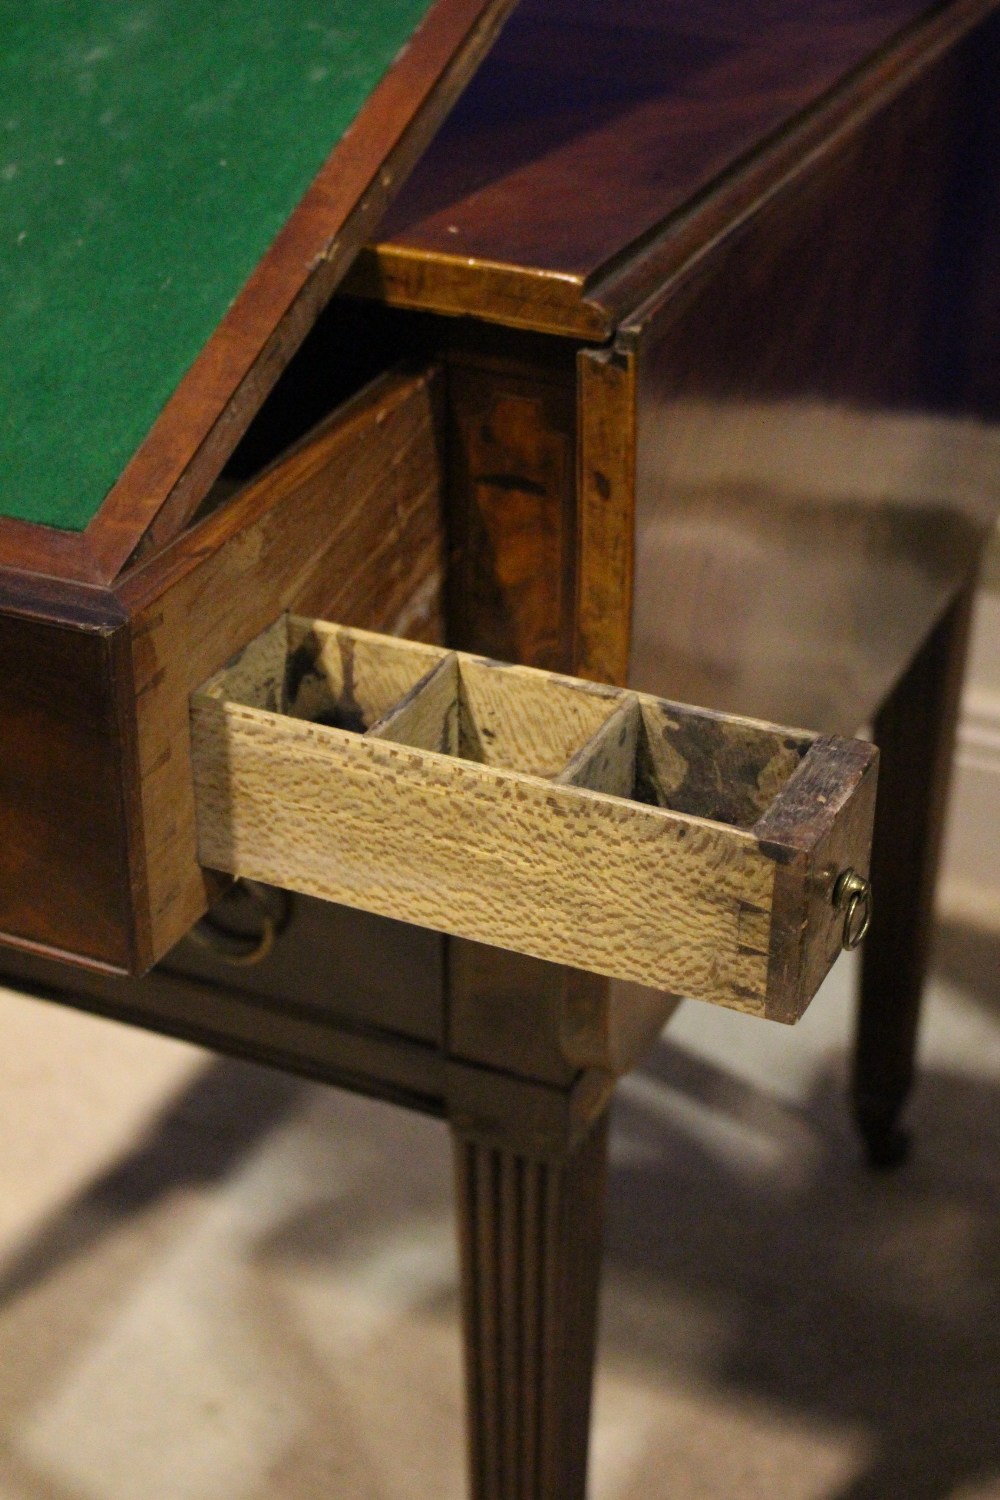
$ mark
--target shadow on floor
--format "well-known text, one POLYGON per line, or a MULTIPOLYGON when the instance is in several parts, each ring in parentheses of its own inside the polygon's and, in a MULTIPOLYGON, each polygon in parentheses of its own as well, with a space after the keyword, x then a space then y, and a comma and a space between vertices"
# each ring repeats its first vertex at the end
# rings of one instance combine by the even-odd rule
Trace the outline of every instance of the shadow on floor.
MULTIPOLYGON (((818 1421, 865 1432, 876 1456, 867 1470, 829 1500, 944 1500, 964 1485, 1000 1472, 1000 1084, 930 1071, 923 1076, 912 1118, 919 1146, 912 1161, 895 1174, 872 1176, 862 1169, 847 1131, 843 1078, 831 1070, 821 1075, 799 1118, 780 1122, 755 1091, 663 1042, 645 1073, 640 1095, 622 1100, 616 1118, 619 1164, 612 1177, 606 1258, 621 1275, 707 1310, 723 1336, 693 1375, 818 1421), (708 1106, 716 1119, 715 1146, 676 1122, 678 1099, 708 1106), (719 1112, 733 1127, 729 1138, 718 1131, 719 1112), (741 1158, 739 1131, 753 1135, 741 1158)), ((617 1330, 611 1308, 608 1335, 656 1365, 679 1369, 655 1322, 617 1330)))
POLYGON ((222 1184, 281 1122, 289 1117, 306 1086, 298 1080, 271 1070, 232 1060, 211 1061, 180 1094, 170 1100, 129 1152, 52 1215, 0 1269, 0 1309, 81 1256, 95 1253, 122 1222, 134 1220, 163 1201, 168 1194, 189 1187, 222 1184))
POLYGON ((1000 1014, 1000 932, 974 928, 959 923, 942 921, 938 924, 935 935, 934 954, 935 971, 945 981, 960 988, 985 1009, 1000 1014))
MULTIPOLYGON (((606 1299, 602 1351, 606 1359, 641 1363, 646 1380, 668 1371, 673 1379, 755 1398, 815 1422, 866 1434, 874 1457, 869 1468, 828 1500, 947 1500, 964 1485, 1000 1474, 1000 1054, 994 1079, 925 1069, 911 1115, 918 1147, 911 1162, 894 1175, 871 1176, 862 1168, 850 1128, 840 1065, 821 1070, 805 1103, 794 1109, 665 1039, 634 1085, 625 1084, 616 1111, 605 1264, 623 1295, 606 1299), (678 1317, 702 1311, 712 1339, 677 1341, 678 1317)), ((427 1130, 396 1152, 406 1116, 368 1102, 330 1095, 320 1114, 304 1112, 316 1089, 244 1063, 214 1062, 154 1123, 134 1151, 51 1217, 0 1276, 0 1304, 53 1275, 68 1261, 98 1252, 103 1239, 183 1185, 222 1185, 277 1129, 303 1113, 303 1129, 328 1133, 331 1150, 348 1137, 373 1165, 347 1200, 327 1199, 321 1185, 310 1206, 271 1226, 263 1204, 257 1261, 348 1264, 365 1233, 406 1231, 409 1210, 447 1216, 444 1131, 427 1130)), ((427 1304, 429 1311, 451 1318, 455 1307, 451 1293, 427 1304)))

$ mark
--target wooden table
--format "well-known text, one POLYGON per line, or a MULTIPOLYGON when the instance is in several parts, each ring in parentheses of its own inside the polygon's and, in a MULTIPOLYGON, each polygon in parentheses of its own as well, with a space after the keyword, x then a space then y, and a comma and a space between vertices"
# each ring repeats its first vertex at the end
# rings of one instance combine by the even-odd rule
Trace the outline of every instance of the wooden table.
MULTIPOLYGON (((291 337, 270 341, 230 429, 203 391, 181 412, 174 470, 145 472, 114 524, 81 533, 0 521, 3 579, 0 649, 10 702, 0 796, 13 837, 1 855, 5 976, 33 991, 448 1117, 457 1148, 473 1488, 478 1497, 580 1497, 584 1488, 608 1105, 615 1078, 638 1062, 675 1003, 667 994, 296 896, 270 955, 244 968, 184 937, 222 885, 201 866, 187 730, 190 692, 286 609, 829 733, 873 722, 883 767, 873 870, 881 917, 866 947, 855 1089, 860 1123, 876 1161, 898 1155, 972 584, 996 507, 995 245, 999 228, 992 95, 998 31, 993 3, 866 3, 617 6, 526 0, 345 284, 291 358, 329 283, 320 278, 291 337)), ((237 893, 224 920, 244 922, 237 893)))
POLYGON ((461 644, 665 692, 708 706, 849 733, 870 724, 882 753, 880 809, 873 868, 881 915, 865 948, 854 1089, 858 1121, 874 1163, 892 1163, 906 1147, 897 1122, 909 1090, 956 716, 978 560, 998 508, 992 429, 1000 400, 996 350, 998 287, 991 260, 1000 221, 990 162, 998 142, 990 105, 997 30, 990 6, 847 5, 683 8, 634 6, 610 32, 598 7, 527 2, 352 276, 351 288, 396 307, 490 319, 489 356, 469 352, 470 334, 453 333, 456 512, 451 616, 461 644), (520 490, 516 513, 480 473, 530 465, 542 491, 520 490), (494 453, 481 440, 483 414, 493 434, 509 423, 509 446, 494 453), (560 436, 568 445, 560 485, 552 455, 560 436), (531 545, 548 550, 545 575, 531 565, 531 545), (545 332, 548 339, 504 338, 499 329, 545 332), (548 67, 554 49, 569 54, 563 71, 548 67))

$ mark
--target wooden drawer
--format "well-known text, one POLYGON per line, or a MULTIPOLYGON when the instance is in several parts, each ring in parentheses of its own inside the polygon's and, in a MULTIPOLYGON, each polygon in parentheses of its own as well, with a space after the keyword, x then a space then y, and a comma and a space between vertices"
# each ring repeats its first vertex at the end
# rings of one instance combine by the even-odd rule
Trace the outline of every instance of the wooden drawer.
POLYGON ((314 620, 284 616, 191 697, 199 858, 204 865, 500 947, 778 1019, 795 1020, 805 1008, 840 949, 844 920, 833 893, 845 870, 867 874, 878 753, 870 746, 718 714, 639 694, 314 620))

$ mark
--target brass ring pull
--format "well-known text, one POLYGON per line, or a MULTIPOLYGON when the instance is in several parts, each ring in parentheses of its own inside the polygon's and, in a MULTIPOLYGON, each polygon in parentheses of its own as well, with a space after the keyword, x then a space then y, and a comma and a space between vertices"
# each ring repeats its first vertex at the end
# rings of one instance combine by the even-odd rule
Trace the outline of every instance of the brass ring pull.
POLYGON ((833 893, 833 903, 836 909, 845 912, 841 946, 848 952, 859 946, 870 927, 873 903, 870 882, 852 869, 848 869, 838 877, 833 893))
POLYGON ((259 915, 260 927, 257 933, 244 933, 226 925, 216 912, 210 912, 191 929, 189 937, 196 943, 233 967, 253 967, 266 959, 272 950, 277 936, 286 924, 289 912, 288 893, 274 891, 254 881, 240 878, 235 883, 233 889, 248 897, 259 915), (276 912, 273 908, 277 899, 281 906, 276 912))

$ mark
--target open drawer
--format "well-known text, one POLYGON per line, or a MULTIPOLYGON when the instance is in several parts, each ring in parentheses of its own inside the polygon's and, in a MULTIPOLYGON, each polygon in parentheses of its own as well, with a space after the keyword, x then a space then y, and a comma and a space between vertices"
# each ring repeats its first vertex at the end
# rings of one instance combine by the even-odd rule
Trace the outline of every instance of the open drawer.
POLYGON ((191 703, 199 856, 204 865, 500 947, 789 1022, 800 1016, 840 950, 844 930, 844 876, 868 874, 878 752, 871 746, 713 713, 635 693, 314 620, 284 616, 193 694, 191 703))

